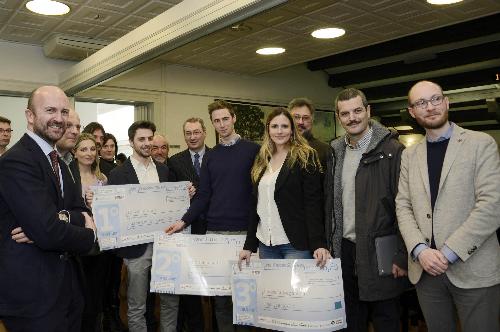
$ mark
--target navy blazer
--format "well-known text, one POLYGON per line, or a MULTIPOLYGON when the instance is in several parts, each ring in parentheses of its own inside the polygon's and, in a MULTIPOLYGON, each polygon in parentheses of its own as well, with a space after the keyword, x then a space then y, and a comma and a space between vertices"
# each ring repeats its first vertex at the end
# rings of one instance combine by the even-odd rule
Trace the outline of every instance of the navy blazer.
MULTIPOLYGON (((189 148, 174 155, 167 160, 167 164, 169 168, 169 181, 175 182, 176 181, 188 181, 192 182, 194 187, 198 190, 200 179, 194 168, 189 148)), ((191 234, 206 234, 206 220, 202 215, 200 218, 191 224, 191 234)), ((203 158, 205 158, 210 149, 205 145, 205 153, 203 158)))
MULTIPOLYGON (((319 248, 326 248, 326 240, 324 227, 323 210, 323 190, 321 176, 318 168, 309 164, 307 169, 300 167, 298 160, 292 168, 288 167, 288 156, 277 177, 275 188, 274 197, 283 227, 292 247, 298 250, 315 250, 319 248)), ((263 171, 253 189, 252 204, 246 241, 243 248, 255 252, 257 249, 259 241, 256 236, 257 228, 260 219, 257 212, 258 190, 258 185, 264 173, 263 171)))
MULTIPOLYGON (((129 157, 122 165, 117 167, 112 170, 109 176, 108 181, 108 185, 140 184, 137 175, 129 157)), ((141 244, 117 249, 116 252, 117 256, 128 259, 133 258, 137 258, 143 255, 147 248, 147 244, 141 244)), ((157 162, 153 160, 155 164, 159 179, 160 182, 168 182, 169 172, 167 165, 157 162)))
MULTIPOLYGON (((41 316, 59 304, 55 301, 68 293, 63 284, 67 264, 73 264, 73 258, 68 259, 67 252, 84 253, 90 251, 94 242, 93 230, 84 228, 85 222, 81 212, 85 210, 82 197, 78 195, 74 182, 65 163, 59 159, 64 187, 64 197, 63 197, 50 163, 44 153, 32 138, 25 134, 17 143, 0 158, 0 316, 31 317, 41 316), (17 243, 11 239, 11 230, 19 226, 35 244, 17 243), (71 218, 69 223, 59 220, 58 212, 62 210, 69 210, 71 218)), ((70 278, 77 278, 77 274, 72 274, 70 278)))

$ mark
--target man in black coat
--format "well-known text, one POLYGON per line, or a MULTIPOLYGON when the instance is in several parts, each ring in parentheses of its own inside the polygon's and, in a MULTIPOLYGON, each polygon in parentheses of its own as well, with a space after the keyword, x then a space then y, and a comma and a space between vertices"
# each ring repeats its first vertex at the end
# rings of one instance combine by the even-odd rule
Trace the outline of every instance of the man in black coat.
POLYGON ((64 135, 70 107, 68 99, 62 90, 54 86, 44 86, 35 90, 31 95, 25 112, 28 124, 27 133, 0 159, 0 316, 9 331, 79 331, 81 322, 83 307, 79 269, 73 254, 89 252, 95 241, 95 224, 85 211, 82 199, 75 190, 75 186, 67 166, 59 157, 54 144, 64 135))
MULTIPOLYGON (((169 181, 191 181, 196 189, 198 187, 200 179, 199 175, 204 155, 210 150, 205 146, 206 128, 201 118, 189 118, 184 122, 183 127, 184 138, 188 148, 170 157, 167 162, 170 170, 169 181)), ((201 298, 198 296, 184 295, 180 297, 180 305, 178 331, 186 322, 191 332, 203 331, 203 320, 201 302, 201 298)), ((206 234, 206 222, 202 216, 199 220, 191 225, 191 234, 206 234)))
POLYGON ((395 199, 397 192, 401 154, 404 147, 397 139, 397 135, 377 122, 370 120, 370 107, 363 92, 355 89, 347 89, 339 93, 335 103, 337 116, 346 133, 331 143, 332 151, 327 166, 325 196, 327 237, 333 258, 341 258, 347 321, 347 331, 368 332, 368 317, 370 313, 376 331, 400 332, 399 295, 409 286, 407 276, 407 256, 403 241, 398 231, 395 209, 395 199), (395 247, 396 255, 384 256, 393 266, 383 273, 379 269, 377 251, 375 244, 377 238, 382 238, 389 235, 395 247))

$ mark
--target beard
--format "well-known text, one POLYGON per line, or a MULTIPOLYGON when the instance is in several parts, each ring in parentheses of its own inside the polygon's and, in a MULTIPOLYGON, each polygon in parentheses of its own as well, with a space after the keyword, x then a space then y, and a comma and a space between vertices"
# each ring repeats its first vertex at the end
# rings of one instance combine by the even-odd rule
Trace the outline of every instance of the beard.
POLYGON ((54 145, 58 140, 62 138, 65 132, 64 127, 65 129, 64 123, 59 123, 55 121, 52 121, 45 124, 42 124, 35 121, 33 128, 33 132, 39 136, 51 145, 54 145), (61 128, 60 133, 56 132, 53 132, 52 126, 57 126, 61 128))
POLYGON ((428 120, 427 121, 425 117, 423 118, 418 118, 420 117, 415 118, 415 119, 419 125, 425 129, 438 129, 443 127, 448 121, 448 112, 446 109, 439 118, 433 121, 428 120))

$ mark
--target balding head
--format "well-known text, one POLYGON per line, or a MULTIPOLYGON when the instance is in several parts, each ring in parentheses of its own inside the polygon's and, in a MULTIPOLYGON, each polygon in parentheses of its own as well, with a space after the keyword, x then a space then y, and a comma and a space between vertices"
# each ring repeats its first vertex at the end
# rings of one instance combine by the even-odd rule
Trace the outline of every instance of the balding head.
POLYGON ((151 149, 151 156, 158 162, 163 163, 167 160, 168 156, 169 148, 169 144, 167 140, 164 136, 159 134, 155 134, 153 138, 151 149))
POLYGON ((433 90, 434 92, 439 91, 441 95, 443 95, 443 91, 442 87, 438 84, 430 81, 424 80, 418 82, 411 87, 408 93, 408 103, 410 106, 414 103, 413 102, 423 97, 421 96, 423 92, 429 90, 433 90))
POLYGON ((27 108, 25 112, 29 129, 53 146, 64 134, 66 127, 66 122, 68 118, 70 106, 69 101, 63 90, 55 86, 42 86, 32 92, 29 99, 27 108))

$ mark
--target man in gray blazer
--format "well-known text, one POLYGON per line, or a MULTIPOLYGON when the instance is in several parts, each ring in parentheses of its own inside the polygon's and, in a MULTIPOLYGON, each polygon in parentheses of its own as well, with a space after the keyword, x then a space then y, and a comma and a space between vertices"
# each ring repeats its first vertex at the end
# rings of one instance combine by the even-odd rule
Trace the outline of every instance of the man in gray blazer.
POLYGON ((409 252, 409 279, 415 284, 419 300, 429 331, 456 331, 456 312, 464 332, 479 331, 499 331, 500 293, 500 250, 495 231, 500 225, 500 163, 497 145, 492 137, 487 134, 464 129, 448 121, 449 99, 443 95, 442 87, 432 82, 420 81, 411 88, 408 95, 410 115, 426 130, 425 140, 403 151, 398 194, 396 200, 396 210, 400 230, 409 252))

